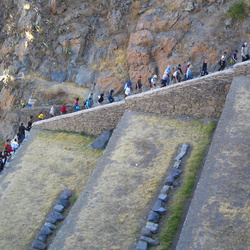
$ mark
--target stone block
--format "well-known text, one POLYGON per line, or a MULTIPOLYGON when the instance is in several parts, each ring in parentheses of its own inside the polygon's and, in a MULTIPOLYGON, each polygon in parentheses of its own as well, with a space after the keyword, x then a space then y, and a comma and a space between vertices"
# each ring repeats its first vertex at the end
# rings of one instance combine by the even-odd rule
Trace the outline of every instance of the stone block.
POLYGON ((51 217, 52 217, 58 220, 63 220, 64 219, 61 213, 55 212, 57 211, 52 211, 51 213, 51 217))
POLYGON ((142 236, 151 237, 152 234, 150 230, 144 227, 141 232, 141 234, 142 236))
POLYGON ((174 178, 170 176, 169 175, 166 179, 164 184, 167 185, 171 186, 174 180, 174 178))
POLYGON ((175 160, 177 161, 184 157, 184 156, 186 153, 189 146, 189 145, 190 144, 184 143, 181 148, 181 152, 176 156, 175 160))
POLYGON ((159 242, 155 240, 152 239, 152 238, 144 236, 142 236, 141 235, 140 240, 147 242, 149 245, 154 246, 160 245, 159 244, 159 242))
POLYGON ((160 219, 160 215, 158 213, 151 211, 148 217, 148 221, 158 223, 160 219))
POLYGON ((168 185, 164 185, 162 189, 161 188, 161 193, 164 194, 168 194, 171 188, 172 187, 168 185))
POLYGON ((165 194, 160 194, 158 197, 158 199, 162 200, 163 202, 167 202, 168 200, 168 196, 165 194))
POLYGON ((52 234, 52 232, 50 228, 44 225, 41 230, 40 233, 41 234, 43 234, 47 236, 51 234, 52 234))
POLYGON ((44 242, 37 240, 35 240, 32 245, 33 248, 43 250, 47 248, 47 246, 44 242))
POLYGON ((147 242, 143 241, 139 241, 137 245, 136 250, 147 250, 148 249, 147 244, 147 242))
POLYGON ((54 210, 57 212, 62 213, 64 210, 64 206, 59 204, 58 203, 55 207, 54 205, 54 210))

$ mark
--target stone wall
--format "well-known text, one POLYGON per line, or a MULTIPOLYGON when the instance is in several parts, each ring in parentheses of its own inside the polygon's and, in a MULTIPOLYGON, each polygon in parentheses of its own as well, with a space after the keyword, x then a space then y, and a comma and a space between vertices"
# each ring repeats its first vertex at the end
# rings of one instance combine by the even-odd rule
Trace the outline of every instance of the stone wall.
POLYGON ((43 129, 77 131, 76 132, 84 131, 85 133, 97 135, 107 130, 114 129, 122 116, 125 110, 130 110, 142 112, 147 112, 174 117, 182 115, 187 115, 197 117, 219 118, 223 108, 227 94, 234 76, 241 75, 245 75, 249 73, 250 65, 250 61, 237 65, 232 69, 221 72, 217 72, 204 77, 195 79, 146 92, 130 96, 123 101, 105 105, 45 120, 34 123, 34 127, 43 129))
POLYGON ((125 104, 123 100, 119 102, 113 103, 105 105, 79 111, 64 115, 57 116, 49 119, 35 122, 34 125, 37 128, 47 129, 54 130, 62 130, 80 132, 84 132, 88 134, 98 135, 105 131, 110 130, 115 128, 123 114, 125 110, 125 104))

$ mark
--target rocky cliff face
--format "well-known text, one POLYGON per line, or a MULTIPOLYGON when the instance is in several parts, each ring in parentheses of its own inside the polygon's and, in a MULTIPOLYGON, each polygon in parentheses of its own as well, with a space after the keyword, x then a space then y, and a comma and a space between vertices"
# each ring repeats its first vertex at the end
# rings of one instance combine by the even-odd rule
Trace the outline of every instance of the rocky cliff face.
MULTIPOLYGON (((228 53, 241 46, 242 42, 249 39, 250 23, 250 16, 242 21, 234 22, 227 17, 226 12, 229 5, 232 1, 214 0, 171 0, 158 1, 126 0, 28 0, 1 0, 0 5, 0 63, 0 76, 7 72, 12 76, 7 83, 0 85, 1 108, 2 120, 6 115, 6 110, 13 111, 13 107, 19 108, 22 100, 26 100, 32 93, 39 92, 39 87, 42 83, 51 82, 74 84, 91 89, 97 92, 108 90, 112 88, 117 91, 123 87, 121 83, 129 80, 136 81, 139 74, 143 76, 143 82, 146 83, 148 75, 157 74, 160 78, 167 65, 184 64, 189 61, 194 64, 194 70, 198 71, 202 61, 207 58, 209 62, 209 69, 214 71, 221 53, 228 48, 228 53)), ((44 97, 40 99, 45 103, 49 100, 44 97)))

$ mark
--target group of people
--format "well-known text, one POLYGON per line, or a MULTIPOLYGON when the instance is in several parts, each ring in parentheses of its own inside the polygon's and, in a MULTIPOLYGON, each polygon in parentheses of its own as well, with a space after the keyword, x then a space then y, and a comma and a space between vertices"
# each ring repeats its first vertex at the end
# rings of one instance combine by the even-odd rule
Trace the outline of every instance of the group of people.
MULTIPOLYGON (((181 63, 174 67, 168 66, 164 72, 163 76, 160 82, 161 87, 164 87, 173 83, 177 83, 183 81, 190 80, 188 79, 193 79, 192 70, 193 66, 189 61, 182 71, 181 63)), ((242 62, 250 59, 249 54, 249 50, 248 43, 246 42, 242 45, 241 50, 242 62)), ((226 66, 227 57, 228 51, 228 47, 223 53, 219 61, 219 67, 218 71, 224 70, 226 66)), ((208 75, 208 62, 206 58, 202 63, 200 70, 200 76, 208 75)), ((150 89, 156 87, 157 83, 157 75, 155 75, 148 77, 148 85, 150 89)), ((238 50, 235 50, 232 54, 229 61, 232 68, 238 60, 238 50)), ((136 93, 142 92, 142 77, 140 74, 135 86, 136 93)), ((129 80, 124 87, 124 93, 125 97, 131 94, 132 84, 129 80)))
POLYGON ((25 127, 23 123, 21 123, 18 129, 18 133, 16 135, 12 140, 8 139, 6 140, 3 151, 0 151, 0 173, 2 172, 7 162, 11 161, 12 158, 15 153, 19 147, 22 142, 24 141, 25 137, 25 131, 30 131, 30 130, 32 127, 33 120, 33 116, 30 116, 30 118, 26 127, 25 127))

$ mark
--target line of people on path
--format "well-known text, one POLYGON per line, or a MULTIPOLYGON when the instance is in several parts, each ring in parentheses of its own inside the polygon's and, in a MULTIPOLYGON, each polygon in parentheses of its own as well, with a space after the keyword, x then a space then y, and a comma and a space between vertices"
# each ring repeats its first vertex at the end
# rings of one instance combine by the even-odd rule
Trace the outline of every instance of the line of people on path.
MULTIPOLYGON (((164 72, 163 76, 160 82, 160 87, 164 87, 171 84, 177 83, 188 80, 193 78, 192 70, 193 68, 192 63, 188 62, 183 71, 180 63, 175 67, 168 66, 164 72)), ((227 48, 222 54, 218 63, 219 65, 218 71, 221 71, 225 69, 227 60, 228 48, 227 48)), ((249 54, 249 50, 248 43, 245 41, 241 48, 242 62, 246 61, 250 59, 249 54)), ((200 70, 200 77, 208 75, 208 61, 206 58, 202 63, 200 70)), ((157 75, 155 75, 148 77, 148 84, 149 89, 154 89, 157 85, 157 75)), ((238 59, 238 50, 234 50, 229 61, 231 68, 237 63, 238 59)), ((124 94, 125 98, 132 93, 132 82, 128 81, 124 87, 124 94)), ((135 85, 135 93, 142 93, 142 76, 140 75, 135 85)))
POLYGON ((15 153, 18 149, 20 145, 25 139, 25 131, 30 131, 32 127, 33 121, 33 116, 32 117, 31 115, 26 128, 23 123, 21 123, 18 129, 18 132, 12 140, 8 139, 6 140, 3 151, 0 151, 0 173, 1 173, 6 165, 6 163, 11 161, 15 153))

